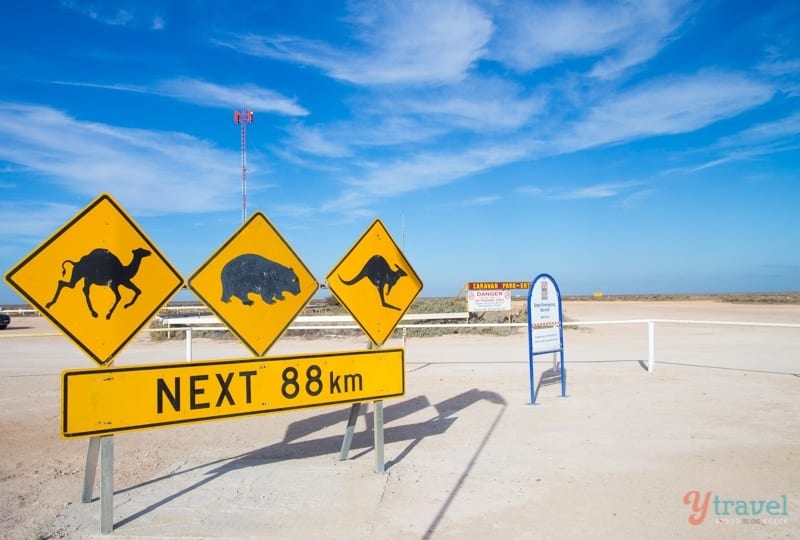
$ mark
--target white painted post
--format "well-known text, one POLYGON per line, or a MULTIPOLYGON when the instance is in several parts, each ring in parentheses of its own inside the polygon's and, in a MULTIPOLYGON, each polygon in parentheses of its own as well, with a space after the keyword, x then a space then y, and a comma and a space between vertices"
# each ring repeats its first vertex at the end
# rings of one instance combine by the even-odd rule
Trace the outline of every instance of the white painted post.
POLYGON ((192 331, 191 327, 187 327, 185 331, 185 341, 186 361, 191 363, 192 359, 192 331))
POLYGON ((654 341, 654 330, 655 322, 652 320, 648 320, 648 372, 652 373, 654 369, 655 344, 654 341))

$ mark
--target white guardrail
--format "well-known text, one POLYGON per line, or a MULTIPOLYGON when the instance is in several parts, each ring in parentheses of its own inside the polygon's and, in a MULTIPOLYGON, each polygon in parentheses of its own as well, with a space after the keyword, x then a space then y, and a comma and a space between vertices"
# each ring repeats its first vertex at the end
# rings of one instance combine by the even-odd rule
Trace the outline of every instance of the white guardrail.
POLYGON ((648 329, 648 354, 647 369, 650 374, 654 371, 655 359, 655 323, 663 324, 706 325, 739 326, 768 327, 785 328, 800 328, 800 324, 790 323, 773 323, 751 322, 725 321, 691 320, 687 319, 636 319, 632 320, 579 321, 562 322, 562 326, 583 326, 617 324, 646 324, 648 329))
MULTIPOLYGON (((630 320, 564 321, 561 326, 583 326, 629 324, 646 324, 648 335, 648 355, 647 368, 650 373, 654 372, 655 360, 655 324, 714 325, 789 328, 800 328, 800 324, 792 323, 776 323, 674 319, 634 319, 630 320)), ((403 329, 403 346, 405 346, 406 330, 416 328, 470 328, 493 327, 527 327, 528 322, 482 323, 469 323, 469 312, 455 313, 406 314, 396 328, 403 329), (416 321, 461 320, 465 322, 447 322, 402 324, 403 321, 416 321)), ((355 329, 359 328, 350 315, 332 316, 298 316, 288 330, 304 330, 309 329, 320 330, 355 329)), ((186 335, 186 360, 191 361, 192 324, 187 324, 187 320, 197 323, 214 321, 219 322, 214 316, 163 318, 161 322, 167 322, 168 327, 159 331, 184 331, 186 335), (169 324, 180 320, 184 327, 178 328, 169 324)), ((225 330, 222 325, 193 327, 198 330, 225 330)))
MULTIPOLYGON (((629 324, 647 324, 648 340, 648 355, 647 370, 652 373, 655 365, 655 324, 706 325, 764 327, 783 328, 800 328, 799 323, 777 323, 699 320, 685 319, 632 319, 628 320, 564 321, 562 327, 629 324)), ((448 313, 406 314, 396 328, 403 330, 403 346, 405 342, 407 330, 417 328, 438 328, 527 327, 528 322, 482 323, 469 323, 469 312, 448 313), (405 325, 403 321, 464 321, 462 322, 419 322, 405 325)), ((173 332, 183 332, 185 336, 187 362, 192 360, 192 330, 205 331, 225 331, 229 330, 213 315, 197 315, 199 316, 159 317, 155 318, 167 327, 143 329, 143 332, 167 332, 168 336, 173 332)), ((350 315, 313 315, 296 317, 288 329, 289 331, 300 330, 329 330, 358 329, 359 327, 350 315)), ((30 337, 59 334, 15 334, 1 337, 30 337)), ((31 315, 39 314, 34 310, 4 310, 5 314, 23 311, 31 315)))

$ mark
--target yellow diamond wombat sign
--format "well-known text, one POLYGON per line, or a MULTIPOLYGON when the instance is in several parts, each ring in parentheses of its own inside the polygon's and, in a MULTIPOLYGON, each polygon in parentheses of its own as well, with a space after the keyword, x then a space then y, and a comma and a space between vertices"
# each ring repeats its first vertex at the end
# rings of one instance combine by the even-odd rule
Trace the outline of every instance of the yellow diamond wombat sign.
POLYGON ((315 278, 263 213, 256 212, 188 279, 188 286, 231 330, 256 356, 263 356, 274 342, 288 327, 292 321, 316 292, 319 286, 315 278))

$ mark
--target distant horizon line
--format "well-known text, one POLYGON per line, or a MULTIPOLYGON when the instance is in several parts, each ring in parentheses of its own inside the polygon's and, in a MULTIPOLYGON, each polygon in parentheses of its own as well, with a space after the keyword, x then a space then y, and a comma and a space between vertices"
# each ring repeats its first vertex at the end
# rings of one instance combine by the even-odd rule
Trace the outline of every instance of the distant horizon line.
MULTIPOLYGON (((598 301, 623 299, 624 300, 666 300, 678 298, 685 300, 700 300, 709 298, 730 297, 750 298, 755 297, 797 297, 792 299, 794 303, 800 303, 800 290, 794 291, 774 291, 730 292, 686 293, 603 293, 599 291, 595 293, 562 295, 562 300, 594 300, 598 301)), ((163 306, 178 305, 204 305, 200 299, 184 300, 178 300, 172 299, 163 306)), ((33 308, 29 303, 0 303, 0 310, 33 308)), ((455 300, 466 300, 465 291, 456 296, 419 296, 417 300, 449 298, 455 300)), ((527 297, 527 293, 520 289, 520 293, 516 294, 512 293, 512 297, 521 298, 527 297)), ((317 298, 308 302, 309 305, 316 300, 317 302, 325 300, 317 298)))

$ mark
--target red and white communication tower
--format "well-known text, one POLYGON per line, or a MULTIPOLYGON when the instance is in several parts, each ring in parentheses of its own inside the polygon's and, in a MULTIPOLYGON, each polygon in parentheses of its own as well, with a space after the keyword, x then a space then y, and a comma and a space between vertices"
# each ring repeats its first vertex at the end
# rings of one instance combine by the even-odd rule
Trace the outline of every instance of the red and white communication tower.
POLYGON ((242 174, 242 223, 246 221, 247 212, 246 205, 246 174, 247 170, 246 163, 246 144, 247 124, 252 123, 254 116, 252 110, 234 111, 234 119, 235 123, 240 125, 241 129, 241 152, 242 174))

